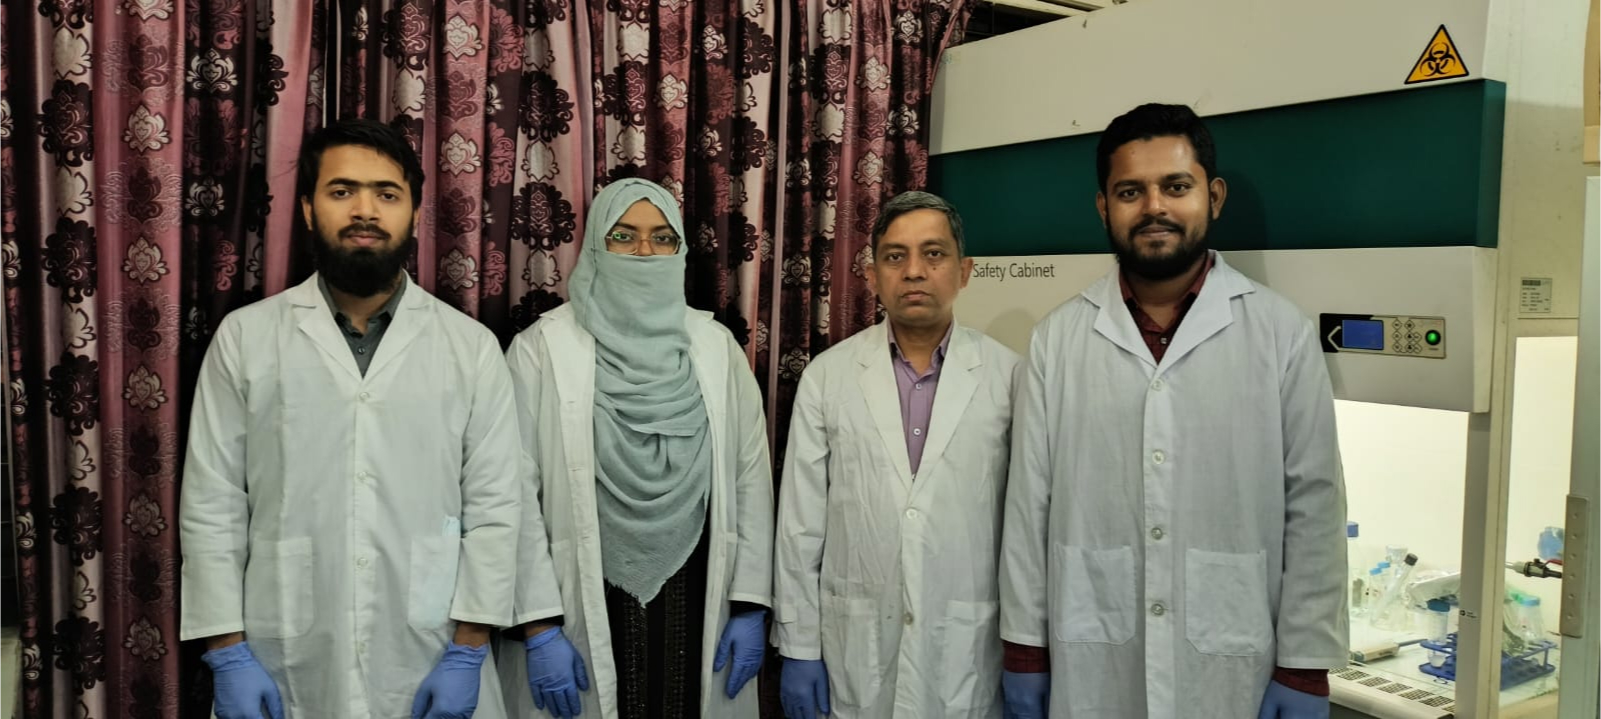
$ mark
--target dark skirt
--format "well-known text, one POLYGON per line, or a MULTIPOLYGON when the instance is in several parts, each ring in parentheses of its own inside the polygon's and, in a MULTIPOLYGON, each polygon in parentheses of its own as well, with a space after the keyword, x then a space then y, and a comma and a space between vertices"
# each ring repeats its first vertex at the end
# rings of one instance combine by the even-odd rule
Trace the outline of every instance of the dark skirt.
POLYGON ((667 580, 656 597, 643 607, 633 596, 607 582, 605 586, 606 605, 618 683, 619 719, 694 719, 700 716, 699 699, 708 557, 708 531, 704 528, 699 542, 683 566, 667 580))

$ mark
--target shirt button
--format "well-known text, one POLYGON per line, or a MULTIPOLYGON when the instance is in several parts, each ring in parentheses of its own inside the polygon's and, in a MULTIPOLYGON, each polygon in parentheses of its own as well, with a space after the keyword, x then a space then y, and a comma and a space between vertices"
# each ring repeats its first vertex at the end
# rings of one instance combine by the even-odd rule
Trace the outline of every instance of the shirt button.
POLYGON ((1169 338, 1167 337, 1162 337, 1160 340, 1160 344, 1164 345, 1164 346, 1169 344, 1169 338))
POLYGON ((1165 614, 1166 609, 1164 605, 1160 603, 1154 603, 1151 607, 1150 611, 1155 616, 1161 616, 1165 614))
POLYGON ((358 557, 355 562, 358 568, 365 568, 368 566, 369 562, 368 558, 363 556, 364 557, 358 557))
POLYGON ((913 435, 916 436, 921 436, 922 433, 921 428, 914 428, 913 431, 913 435))
POLYGON ((366 352, 366 348, 364 347, 358 347, 356 350, 357 354, 364 355, 366 352))
POLYGON ((1165 535, 1164 530, 1160 527, 1155 527, 1150 530, 1150 535, 1153 540, 1161 541, 1165 535))
POLYGON ((1159 379, 1155 379, 1151 384, 1151 389, 1156 391, 1160 391, 1164 388, 1164 384, 1163 380, 1159 379))
POLYGON ((1165 463, 1165 453, 1161 450, 1155 450, 1152 454, 1152 462, 1159 465, 1165 463))
POLYGON ((923 389, 923 384, 921 383, 917 383, 914 385, 914 389, 919 390, 923 389))
POLYGON ((914 619, 912 614, 908 612, 904 614, 903 620, 905 625, 909 626, 913 624, 914 619))

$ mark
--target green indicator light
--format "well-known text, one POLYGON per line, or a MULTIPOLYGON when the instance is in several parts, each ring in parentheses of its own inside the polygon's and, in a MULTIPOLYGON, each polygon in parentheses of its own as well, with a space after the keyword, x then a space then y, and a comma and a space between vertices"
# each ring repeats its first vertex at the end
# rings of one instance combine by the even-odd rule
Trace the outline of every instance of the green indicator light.
POLYGON ((1431 346, 1439 344, 1442 338, 1440 333, 1435 330, 1428 330, 1425 335, 1425 342, 1431 346))

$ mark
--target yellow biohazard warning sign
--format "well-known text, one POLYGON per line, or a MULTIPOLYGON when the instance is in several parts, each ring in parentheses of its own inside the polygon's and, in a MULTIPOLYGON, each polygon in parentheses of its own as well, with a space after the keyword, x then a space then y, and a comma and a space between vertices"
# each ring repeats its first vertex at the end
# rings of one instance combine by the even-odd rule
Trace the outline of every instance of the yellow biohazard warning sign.
POLYGON ((1403 84, 1410 84, 1464 77, 1468 76, 1469 72, 1461 56, 1444 25, 1440 25, 1403 84))

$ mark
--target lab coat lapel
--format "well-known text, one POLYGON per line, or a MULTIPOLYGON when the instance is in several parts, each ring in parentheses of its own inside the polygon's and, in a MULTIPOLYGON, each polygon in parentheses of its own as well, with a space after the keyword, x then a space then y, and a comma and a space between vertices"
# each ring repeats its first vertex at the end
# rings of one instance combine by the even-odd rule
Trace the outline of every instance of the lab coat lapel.
POLYGON ((1094 325, 1095 331, 1114 344, 1138 358, 1153 372, 1156 367, 1155 360, 1145 343, 1123 299, 1118 277, 1119 270, 1114 268, 1109 274, 1083 292, 1083 296, 1099 309, 1094 325))
MULTIPOLYGON (((927 476, 938 464, 949 444, 977 388, 982 357, 978 343, 972 340, 958 326, 953 329, 951 342, 939 376, 927 438, 919 466, 919 474, 927 476)), ((917 487, 927 483, 916 482, 917 487)))
POLYGON ((357 382, 361 382, 361 373, 356 364, 348 343, 341 334, 333 315, 333 311, 328 305, 318 285, 318 277, 314 274, 311 278, 287 291, 287 297, 295 312, 298 329, 315 343, 321 352, 326 363, 341 368, 349 377, 357 382))
POLYGON ((1234 297, 1254 291, 1251 283, 1225 263, 1220 255, 1214 255, 1214 266, 1195 302, 1182 320, 1164 357, 1160 367, 1163 372, 1175 365, 1198 346, 1230 325, 1233 321, 1231 301, 1234 297))
POLYGON ((909 459, 901 417, 898 388, 892 364, 886 325, 881 323, 865 331, 872 333, 862 345, 858 355, 861 372, 858 377, 859 386, 887 454, 896 470, 898 477, 904 489, 910 490, 912 484, 909 459))
POLYGON ((367 372, 367 378, 379 378, 386 366, 393 364, 435 318, 430 305, 431 296, 407 276, 403 280, 407 285, 390 327, 383 335, 367 372))

